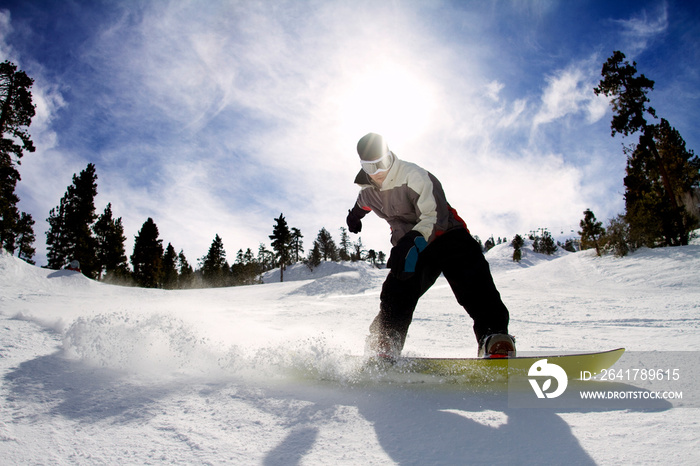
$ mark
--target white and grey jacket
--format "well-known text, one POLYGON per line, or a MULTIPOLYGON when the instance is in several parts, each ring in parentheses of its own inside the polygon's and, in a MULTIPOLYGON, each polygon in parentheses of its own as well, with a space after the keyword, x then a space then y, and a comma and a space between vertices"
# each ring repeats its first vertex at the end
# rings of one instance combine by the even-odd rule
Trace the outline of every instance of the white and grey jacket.
POLYGON ((394 154, 395 160, 382 186, 378 187, 364 171, 360 170, 354 181, 361 187, 356 204, 365 212, 373 211, 388 222, 391 228, 391 242, 395 246, 402 237, 411 230, 417 230, 429 244, 442 234, 448 231, 459 228, 467 229, 465 223, 447 201, 441 184, 432 174, 415 164, 397 159, 394 154))

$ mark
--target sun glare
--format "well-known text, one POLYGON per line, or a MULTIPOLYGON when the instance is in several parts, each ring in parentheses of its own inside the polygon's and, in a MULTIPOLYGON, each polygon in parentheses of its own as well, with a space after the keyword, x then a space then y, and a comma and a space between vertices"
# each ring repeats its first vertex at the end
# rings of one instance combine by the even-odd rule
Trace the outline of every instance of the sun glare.
POLYGON ((339 107, 340 119, 343 133, 349 133, 354 137, 370 131, 384 135, 391 144, 396 145, 409 141, 424 132, 430 120, 434 105, 434 99, 429 85, 414 74, 399 66, 386 65, 353 78, 346 88, 346 92, 342 95, 339 107))

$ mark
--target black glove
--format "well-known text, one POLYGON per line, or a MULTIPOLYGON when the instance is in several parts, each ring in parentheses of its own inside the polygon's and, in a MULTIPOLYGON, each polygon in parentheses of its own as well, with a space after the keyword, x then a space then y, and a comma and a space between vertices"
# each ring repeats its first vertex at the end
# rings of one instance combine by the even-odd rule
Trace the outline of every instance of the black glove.
POLYGON ((353 209, 348 211, 349 213, 346 219, 346 221, 348 228, 351 233, 359 233, 362 228, 362 224, 361 219, 368 213, 356 204, 353 209))
POLYGON ((423 251, 427 245, 425 238, 417 230, 411 230, 399 240, 396 246, 392 248, 387 265, 390 268, 393 275, 401 280, 405 280, 411 277, 415 271, 419 253, 423 251))

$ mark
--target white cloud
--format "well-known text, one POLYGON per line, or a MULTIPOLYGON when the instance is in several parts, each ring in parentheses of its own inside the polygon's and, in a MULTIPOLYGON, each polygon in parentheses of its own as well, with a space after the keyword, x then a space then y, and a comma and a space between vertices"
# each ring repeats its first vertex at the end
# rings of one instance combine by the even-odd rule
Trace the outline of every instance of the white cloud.
POLYGON ((597 60, 587 60, 583 62, 573 64, 546 78, 547 85, 543 92, 541 99, 541 105, 533 121, 534 130, 540 125, 550 123, 570 115, 574 115, 583 112, 588 123, 595 123, 604 116, 608 108, 608 102, 604 96, 596 96, 592 89, 597 85, 598 79, 593 71, 597 65, 597 60))
POLYGON ((502 91, 505 86, 504 84, 496 80, 489 82, 486 86, 486 95, 491 99, 497 103, 500 99, 499 93, 502 91))
POLYGON ((481 153, 473 153, 463 150, 461 159, 448 165, 434 165, 430 169, 442 182, 450 202, 466 220, 473 234, 479 235, 484 239, 490 235, 512 235, 516 233, 526 233, 533 229, 543 227, 556 228, 574 223, 586 206, 581 194, 583 177, 580 169, 566 162, 560 154, 535 152, 525 149, 509 154, 498 153, 493 148, 481 153))
POLYGON ((622 27, 623 33, 623 37, 627 43, 625 46, 626 54, 632 57, 640 53, 648 47, 649 43, 669 29, 669 22, 668 5, 665 0, 656 5, 656 9, 650 12, 643 10, 637 15, 629 19, 615 21, 622 27))
POLYGON ((10 45, 6 41, 6 37, 12 32, 11 15, 9 11, 0 9, 0 58, 2 61, 6 60, 15 61, 15 53, 10 45))
POLYGON ((503 114, 497 124, 497 127, 502 128, 510 128, 521 122, 522 117, 525 113, 527 109, 527 100, 523 99, 516 99, 512 104, 512 108, 509 110, 504 108, 503 114))

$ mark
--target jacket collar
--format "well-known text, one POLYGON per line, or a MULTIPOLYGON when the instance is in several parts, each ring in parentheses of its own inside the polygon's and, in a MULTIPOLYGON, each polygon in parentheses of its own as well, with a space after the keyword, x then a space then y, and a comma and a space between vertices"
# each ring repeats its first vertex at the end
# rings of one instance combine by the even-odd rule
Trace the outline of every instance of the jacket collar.
POLYGON ((374 186, 373 182, 369 176, 364 170, 360 169, 360 170, 356 176, 354 183, 359 185, 363 187, 366 186, 374 186))

